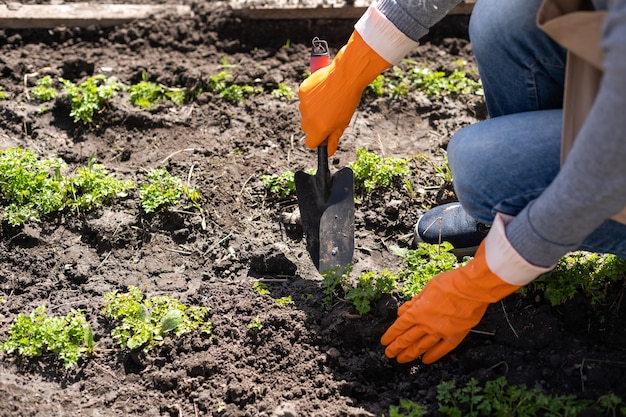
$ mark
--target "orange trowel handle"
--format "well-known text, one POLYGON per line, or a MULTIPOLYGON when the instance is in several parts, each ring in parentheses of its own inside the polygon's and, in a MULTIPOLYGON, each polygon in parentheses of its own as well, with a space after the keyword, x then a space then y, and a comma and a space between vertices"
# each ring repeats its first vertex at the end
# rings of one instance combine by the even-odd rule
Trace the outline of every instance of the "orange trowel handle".
MULTIPOLYGON (((312 45, 310 57, 310 72, 313 73, 319 69, 327 66, 331 64, 330 54, 327 42, 316 37, 312 40, 312 45)), ((326 183, 330 182, 330 173, 328 167, 328 158, 327 145, 328 139, 325 139, 318 147, 318 175, 323 175, 326 183)))

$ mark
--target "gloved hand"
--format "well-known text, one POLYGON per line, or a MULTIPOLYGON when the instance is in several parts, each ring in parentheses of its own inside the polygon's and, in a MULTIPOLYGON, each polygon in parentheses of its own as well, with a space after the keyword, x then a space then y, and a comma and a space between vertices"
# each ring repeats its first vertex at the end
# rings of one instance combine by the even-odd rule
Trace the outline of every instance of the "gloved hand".
POLYGON ((386 346, 385 355, 390 358, 396 358, 399 363, 409 362, 422 355, 422 362, 428 364, 438 360, 456 347, 482 318, 489 304, 500 300, 549 269, 534 266, 525 261, 508 243, 505 232, 504 218, 498 214, 487 237, 481 244, 473 259, 464 266, 438 275, 429 281, 420 293, 399 308, 398 312, 399 316, 394 323, 381 338, 381 343, 386 346), (498 270, 508 277, 506 282, 493 271, 498 270))
POLYGON ((333 155, 337 148, 339 140, 344 130, 348 125, 357 107, 364 89, 381 73, 392 65, 381 57, 365 43, 357 31, 354 31, 348 42, 337 54, 329 66, 317 70, 301 84, 298 92, 300 100, 299 110, 302 116, 301 127, 306 134, 306 145, 313 149, 318 147, 324 140, 328 139, 328 156, 333 155))

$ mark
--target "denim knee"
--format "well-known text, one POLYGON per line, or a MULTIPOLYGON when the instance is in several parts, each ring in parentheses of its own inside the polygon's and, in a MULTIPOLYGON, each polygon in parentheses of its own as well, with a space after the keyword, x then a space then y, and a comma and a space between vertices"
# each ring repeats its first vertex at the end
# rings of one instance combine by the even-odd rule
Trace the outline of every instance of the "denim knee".
POLYGON ((538 30, 536 23, 536 15, 542 0, 509 0, 505 2, 498 0, 477 0, 470 19, 469 32, 474 53, 482 56, 484 52, 491 55, 494 50, 506 51, 513 53, 528 46, 528 35, 538 30))
POLYGON ((519 112, 561 108, 562 102, 566 51, 536 26, 536 16, 541 0, 511 0, 504 2, 496 0, 478 0, 471 17, 469 29, 473 51, 483 85, 488 112, 491 118, 519 112))
POLYGON ((456 196, 466 212, 479 221, 489 225, 493 220, 493 209, 485 192, 482 188, 488 173, 482 169, 489 167, 489 160, 495 156, 477 150, 474 146, 467 144, 473 141, 467 139, 473 135, 473 127, 469 126, 457 132, 450 141, 447 148, 448 163, 453 176, 453 184, 456 196))

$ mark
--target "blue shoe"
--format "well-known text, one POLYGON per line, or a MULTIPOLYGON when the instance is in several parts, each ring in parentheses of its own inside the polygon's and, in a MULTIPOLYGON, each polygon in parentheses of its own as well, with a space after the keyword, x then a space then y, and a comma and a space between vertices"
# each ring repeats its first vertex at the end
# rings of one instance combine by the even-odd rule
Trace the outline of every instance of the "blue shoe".
POLYGON ((466 213, 459 202, 454 203, 450 203, 435 207, 427 212, 419 218, 415 226, 415 243, 422 242, 433 244, 437 244, 446 241, 452 244, 454 248, 453 253, 459 257, 468 256, 473 256, 481 242, 486 236, 489 230, 489 226, 479 222, 466 213))

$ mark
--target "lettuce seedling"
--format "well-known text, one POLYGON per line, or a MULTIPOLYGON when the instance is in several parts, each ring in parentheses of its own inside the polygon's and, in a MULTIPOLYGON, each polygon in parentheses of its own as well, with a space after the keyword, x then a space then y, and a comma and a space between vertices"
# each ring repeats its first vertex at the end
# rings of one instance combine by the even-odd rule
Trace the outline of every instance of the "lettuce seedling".
POLYGON ((283 83, 278 83, 277 88, 276 88, 270 92, 271 96, 283 99, 290 100, 294 98, 295 98, 295 93, 293 91, 287 84, 283 83))
POLYGON ((53 80, 50 75, 46 75, 36 80, 36 86, 32 88, 31 92, 34 97, 38 100, 42 102, 46 102, 51 100, 57 96, 57 90, 53 86, 53 80))
POLYGON ((101 205, 126 196, 126 191, 134 187, 134 182, 118 180, 109 175, 103 166, 95 163, 95 157, 90 158, 88 166, 77 168, 75 175, 62 174, 68 167, 60 158, 40 159, 31 151, 18 148, 0 150, 0 199, 7 205, 2 216, 11 226, 17 226, 31 220, 39 221, 42 216, 68 208, 73 211, 92 211, 101 205))
POLYGON ((165 336, 180 336, 197 330, 207 334, 212 338, 213 324, 209 321, 204 320, 210 308, 198 306, 188 306, 169 296, 160 296, 145 298, 137 287, 129 286, 127 293, 120 293, 116 290, 104 295, 105 304, 102 308, 103 315, 108 319, 119 324, 112 331, 112 336, 122 348, 147 351, 154 347, 162 344, 165 336))
POLYGON ((156 212, 155 211, 167 209, 169 207, 178 205, 184 192, 182 180, 180 178, 173 176, 164 168, 157 168, 149 171, 147 175, 147 183, 140 186, 139 193, 141 205, 146 213, 156 212))
POLYGON ((407 159, 389 157, 383 158, 370 151, 358 148, 357 151, 357 160, 353 162, 349 165, 354 173, 355 188, 357 192, 366 193, 370 193, 376 189, 392 187, 397 184, 402 184, 403 179, 410 174, 410 170, 407 159))
POLYGON ((261 176, 261 180, 266 190, 272 195, 276 195, 282 198, 285 198, 295 194, 296 190, 294 175, 295 177, 294 171, 287 171, 279 175, 274 174, 261 176))
POLYGON ((60 78, 60 81, 63 85, 68 98, 71 104, 71 110, 70 114, 74 119, 75 122, 81 122, 85 124, 91 123, 95 114, 101 111, 104 105, 116 95, 118 91, 122 88, 122 84, 114 77, 107 78, 103 75, 96 75, 89 78, 78 85, 66 79, 60 78))
POLYGON ((169 88, 159 84, 149 81, 147 73, 142 73, 142 81, 129 87, 128 89, 130 101, 134 105, 145 109, 149 108, 163 100, 169 100, 178 105, 184 104, 185 98, 185 92, 183 89, 175 88, 169 88))
POLYGON ((14 323, 9 330, 9 338, 0 344, 0 349, 10 354, 14 353, 25 358, 40 358, 46 353, 52 353, 68 368, 76 364, 83 355, 92 353, 94 349, 93 333, 91 327, 81 311, 73 310, 65 316, 46 316, 46 306, 38 306, 30 315, 20 314, 15 318, 14 323))

